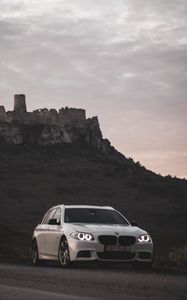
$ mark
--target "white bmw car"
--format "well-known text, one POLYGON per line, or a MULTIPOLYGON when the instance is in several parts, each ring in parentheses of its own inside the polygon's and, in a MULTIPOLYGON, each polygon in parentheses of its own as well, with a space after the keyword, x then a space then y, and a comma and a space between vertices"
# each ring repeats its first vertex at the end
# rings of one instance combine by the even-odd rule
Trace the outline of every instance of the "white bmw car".
POLYGON ((58 260, 62 267, 68 267, 72 262, 85 261, 105 261, 112 262, 116 261, 125 262, 134 262, 138 265, 149 268, 152 264, 153 260, 153 243, 149 234, 145 231, 136 226, 136 224, 132 224, 120 213, 112 207, 100 206, 70 205, 58 205, 48 210, 40 224, 35 228, 32 241, 32 264, 37 265, 44 260, 58 260))

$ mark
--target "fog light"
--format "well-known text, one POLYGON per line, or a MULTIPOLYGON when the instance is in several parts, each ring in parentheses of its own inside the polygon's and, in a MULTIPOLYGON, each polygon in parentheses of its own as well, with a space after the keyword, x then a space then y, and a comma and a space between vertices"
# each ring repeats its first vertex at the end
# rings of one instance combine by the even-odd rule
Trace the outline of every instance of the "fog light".
POLYGON ((79 257, 86 258, 90 258, 91 256, 91 255, 90 251, 79 251, 77 255, 77 257, 78 257, 81 258, 79 257))

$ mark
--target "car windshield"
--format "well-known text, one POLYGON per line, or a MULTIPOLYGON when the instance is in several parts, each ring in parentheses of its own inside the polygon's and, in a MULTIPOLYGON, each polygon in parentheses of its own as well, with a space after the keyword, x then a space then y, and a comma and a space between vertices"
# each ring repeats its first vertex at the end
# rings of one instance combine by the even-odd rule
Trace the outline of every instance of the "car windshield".
POLYGON ((120 215, 117 211, 113 210, 105 209, 85 208, 66 208, 65 211, 65 223, 77 223, 98 224, 118 224, 129 225, 128 221, 120 215))

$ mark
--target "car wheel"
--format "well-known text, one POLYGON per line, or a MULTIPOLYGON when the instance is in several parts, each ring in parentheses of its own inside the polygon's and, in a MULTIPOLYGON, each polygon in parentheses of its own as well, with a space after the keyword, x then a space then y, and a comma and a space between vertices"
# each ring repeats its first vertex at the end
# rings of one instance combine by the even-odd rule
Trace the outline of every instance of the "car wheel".
POLYGON ((65 237, 61 239, 59 246, 58 257, 60 265, 65 268, 70 266, 71 261, 70 260, 70 256, 68 243, 66 238, 65 237))
POLYGON ((32 264, 35 265, 35 266, 40 264, 40 262, 38 252, 38 247, 37 242, 35 239, 32 244, 31 255, 32 264))

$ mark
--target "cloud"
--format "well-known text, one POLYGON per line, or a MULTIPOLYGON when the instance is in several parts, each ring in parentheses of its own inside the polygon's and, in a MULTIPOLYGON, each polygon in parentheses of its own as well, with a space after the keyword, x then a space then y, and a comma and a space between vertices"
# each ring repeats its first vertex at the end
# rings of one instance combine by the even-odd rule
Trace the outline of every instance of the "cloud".
MULTIPOLYGON (((113 145, 124 153, 136 153, 137 160, 143 159, 142 164, 147 161, 142 153, 146 153, 154 151, 168 153, 167 163, 163 166, 163 172, 167 173, 167 168, 173 161, 173 157, 168 154, 174 151, 187 151, 187 143, 185 130, 187 106, 186 97, 187 88, 186 84, 187 38, 186 40, 187 28, 186 21, 187 5, 186 1, 164 0, 93 0, 30 0, 0 0, 0 30, 1 42, 0 57, 1 69, 0 96, 7 109, 12 109, 12 95, 18 92, 25 92, 28 96, 28 106, 30 110, 37 108, 39 102, 41 107, 54 107, 58 108, 66 105, 86 108, 88 115, 99 115, 104 135, 110 139, 113 145)), ((186 172, 185 168, 181 166, 181 174, 186 172)), ((156 169, 155 163, 152 168, 156 169)), ((178 168, 176 172, 180 175, 178 168)))

